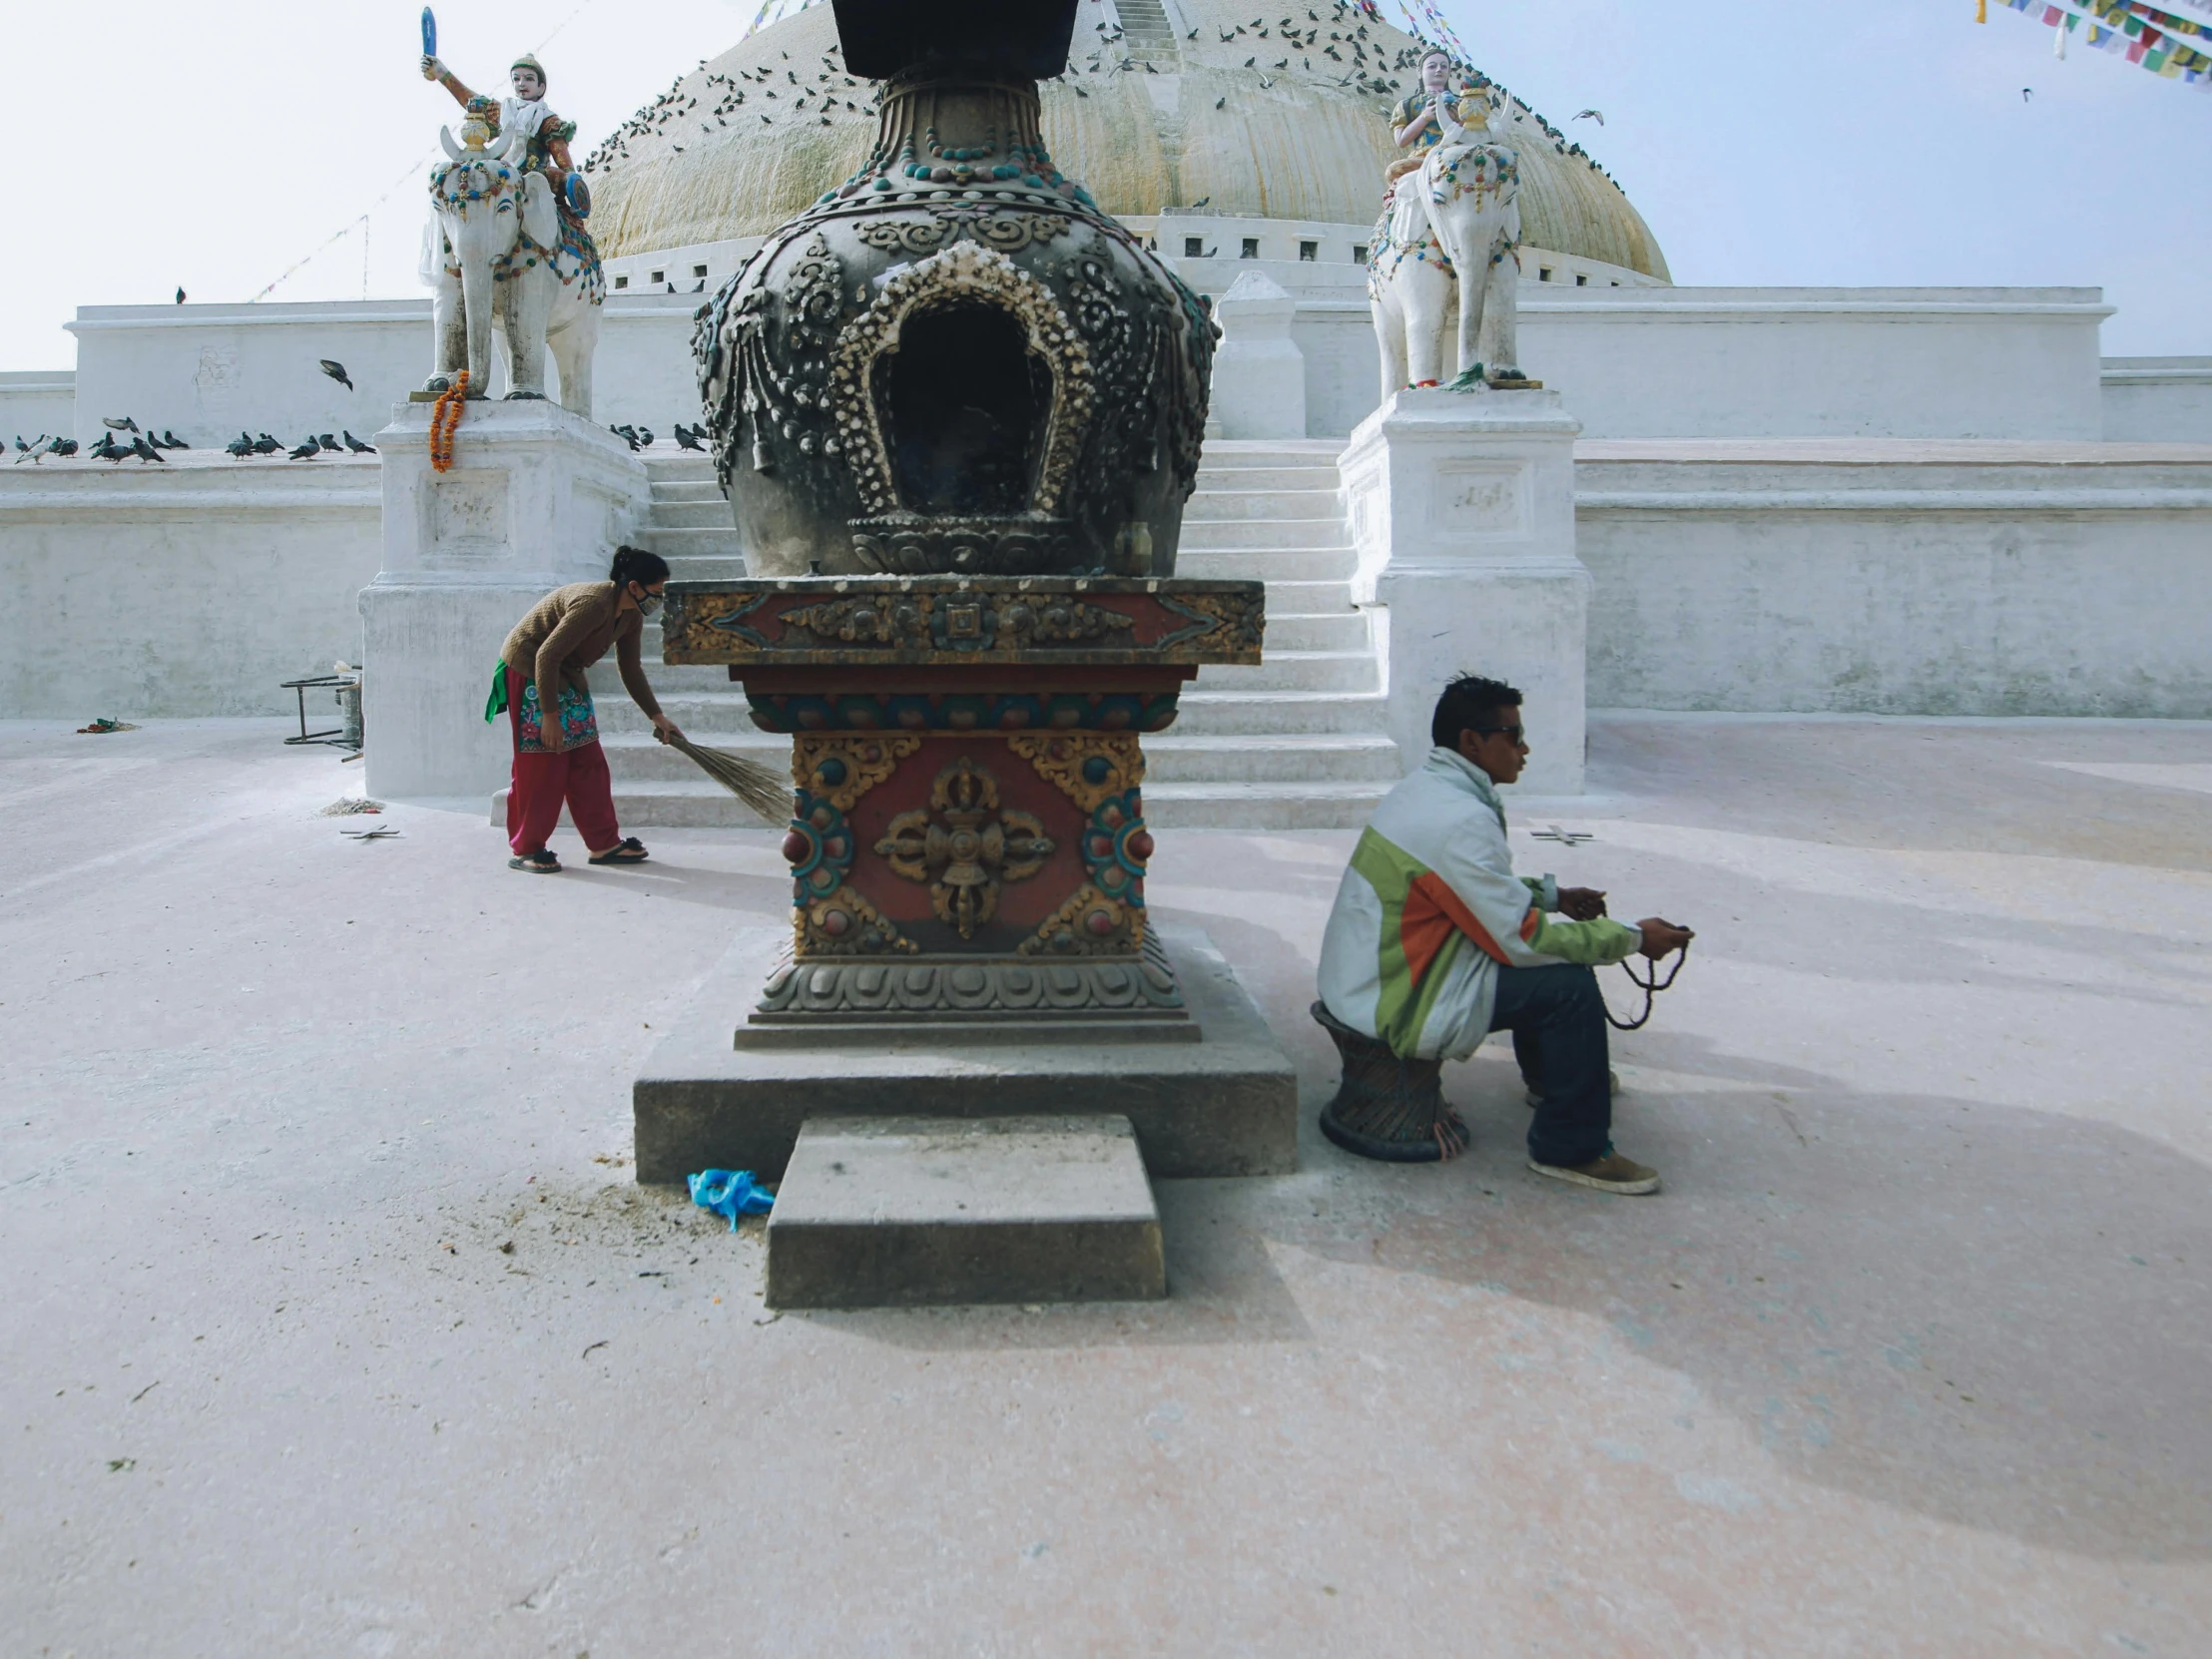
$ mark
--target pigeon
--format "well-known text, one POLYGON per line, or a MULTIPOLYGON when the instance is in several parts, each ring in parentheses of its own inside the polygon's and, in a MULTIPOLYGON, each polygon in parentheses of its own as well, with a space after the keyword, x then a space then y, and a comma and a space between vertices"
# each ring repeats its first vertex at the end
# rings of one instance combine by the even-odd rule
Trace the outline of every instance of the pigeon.
POLYGON ((56 437, 47 452, 63 458, 73 457, 78 451, 79 447, 78 440, 68 437, 56 437))
POLYGON ((635 435, 641 446, 649 447, 655 443, 655 435, 649 427, 641 427, 636 429, 635 435))
POLYGON ((296 447, 291 450, 288 458, 294 461, 318 456, 321 452, 320 445, 313 436, 309 436, 296 447))
POLYGON ((342 452, 340 446, 331 433, 318 434, 317 442, 322 450, 330 452, 342 452))
POLYGON ((634 432, 622 426, 610 425, 609 430, 616 435, 623 438, 634 452, 641 448, 634 432))
POLYGON ((105 460, 113 464, 128 456, 132 450, 118 446, 115 442, 113 432, 103 434, 100 442, 91 453, 95 457, 105 460))
POLYGON ((1224 108, 1226 103, 1226 96, 1219 98, 1215 106, 1216 111, 1224 108))
POLYGON ((698 440, 700 433, 697 428, 688 428, 679 422, 675 429, 676 442, 682 448, 705 453, 704 447, 698 440))
POLYGON ((2033 96, 2033 88, 2021 88, 2022 103, 2031 101, 2033 96))
MULTIPOLYGON (((28 454, 36 447, 46 442, 46 435, 42 433, 38 439, 33 442, 26 442, 18 433, 15 438, 15 448, 22 454, 28 454)), ((20 464, 20 456, 17 464, 20 464)))
POLYGON ((706 288, 707 283, 705 278, 701 278, 697 283, 692 291, 696 293, 704 292, 706 288))
POLYGON ((240 436, 226 445, 226 452, 236 458, 246 458, 255 452, 254 440, 249 434, 242 432, 240 436))
POLYGON ((167 465, 166 457, 142 434, 134 440, 129 452, 144 461, 154 461, 167 465))
POLYGON ((344 365, 340 362, 329 359, 318 359, 321 370, 330 378, 344 385, 349 392, 355 390, 344 365))
POLYGON ((1606 125, 1604 115, 1599 111, 1593 108, 1583 110, 1571 119, 1576 120, 1593 119, 1602 127, 1606 125))
POLYGON ((375 446, 356 439, 348 429, 341 434, 348 450, 353 453, 380 453, 375 446))
POLYGON ((181 305, 185 303, 187 298, 187 293, 183 286, 179 285, 175 291, 175 303, 181 305))
POLYGON ((163 438, 165 447, 176 449, 188 449, 192 446, 187 442, 176 437, 172 430, 164 429, 163 438))
POLYGON ((1191 203, 1189 207, 1193 209, 1203 208, 1209 205, 1211 200, 1210 195, 1202 197, 1191 203))
POLYGON ((129 431, 135 434, 141 431, 134 418, 126 416, 122 418, 103 417, 103 424, 112 431, 129 431))
POLYGON ((265 431, 257 435, 253 447, 256 453, 267 455, 277 453, 283 449, 283 444, 265 431))

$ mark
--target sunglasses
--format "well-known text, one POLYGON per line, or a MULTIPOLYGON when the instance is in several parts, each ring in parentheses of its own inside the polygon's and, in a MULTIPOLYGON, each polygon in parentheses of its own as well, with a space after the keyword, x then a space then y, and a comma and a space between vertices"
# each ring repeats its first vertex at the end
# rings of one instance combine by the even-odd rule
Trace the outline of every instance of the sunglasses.
POLYGON ((1503 735, 1516 745, 1522 741, 1524 734, 1524 728, 1520 723, 1496 728, 1468 728, 1478 735, 1503 735))

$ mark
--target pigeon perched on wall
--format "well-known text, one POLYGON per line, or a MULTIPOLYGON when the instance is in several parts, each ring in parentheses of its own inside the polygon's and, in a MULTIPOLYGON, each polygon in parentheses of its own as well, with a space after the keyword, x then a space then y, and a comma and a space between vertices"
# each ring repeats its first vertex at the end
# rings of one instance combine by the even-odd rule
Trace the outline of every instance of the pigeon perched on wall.
POLYGON ((240 436, 226 445, 226 452, 236 458, 246 458, 255 452, 254 438, 243 431, 240 436))
POLYGON ((311 435, 289 452, 288 458, 294 461, 318 456, 321 452, 321 447, 315 438, 311 435))
POLYGON ((103 417, 103 424, 112 431, 129 431, 137 434, 140 430, 134 418, 126 416, 121 418, 103 417))
POLYGON ((17 464, 19 464, 22 457, 32 452, 35 447, 43 446, 47 440, 46 435, 42 433, 38 439, 28 443, 18 433, 15 437, 14 444, 19 453, 17 464))
POLYGON ((322 450, 332 452, 342 452, 341 447, 332 434, 324 433, 318 436, 317 440, 322 450))
POLYGON ((165 456, 142 434, 135 439, 129 452, 144 461, 153 461, 168 464, 165 456))
POLYGON ((698 440, 700 434, 698 428, 690 428, 679 422, 673 432, 680 448, 705 453, 704 447, 698 440))
POLYGON ((56 437, 46 452, 61 458, 72 458, 78 453, 79 441, 71 437, 56 437))
POLYGON ((348 450, 357 454, 363 453, 370 454, 380 453, 375 446, 358 440, 348 430, 344 430, 341 435, 348 450))
POLYGON ((162 435, 161 446, 174 449, 188 449, 192 446, 185 441, 177 438, 172 430, 165 429, 162 435))
POLYGON ((181 285, 176 288, 175 295, 175 303, 181 305, 186 302, 187 296, 186 290, 181 285))
POLYGON ((345 366, 340 362, 329 359, 318 359, 320 368, 328 377, 342 384, 351 392, 355 389, 348 376, 345 366))
POLYGON ((280 452, 284 447, 281 442, 265 431, 258 435, 252 447, 257 454, 269 455, 280 452))
POLYGON ((99 444, 90 452, 92 456, 105 460, 112 464, 117 463, 131 454, 131 449, 117 445, 112 432, 103 433, 99 444))
POLYGON ((635 433, 625 426, 610 424, 608 428, 613 434, 622 437, 634 452, 638 450, 640 446, 635 433))

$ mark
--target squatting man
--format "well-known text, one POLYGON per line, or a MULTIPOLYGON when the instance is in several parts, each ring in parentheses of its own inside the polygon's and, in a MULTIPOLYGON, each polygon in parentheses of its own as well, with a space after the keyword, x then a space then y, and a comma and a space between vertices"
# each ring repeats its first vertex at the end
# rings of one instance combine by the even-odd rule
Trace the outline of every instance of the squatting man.
POLYGON ((1618 1195, 1656 1192, 1660 1177, 1612 1148, 1608 1025, 1593 968, 1640 952, 1655 962, 1688 945, 1692 930, 1654 916, 1633 926, 1607 918, 1604 892, 1514 875, 1498 788, 1519 778, 1529 754, 1517 690, 1470 674, 1448 683, 1435 705, 1427 761, 1383 799, 1353 853, 1324 935, 1317 1012, 1346 1057, 1345 1084, 1322 1118, 1325 1133, 1352 1152, 1398 1162, 1447 1158, 1467 1145, 1466 1125, 1440 1101, 1440 1061, 1466 1058, 1492 1030, 1508 1029, 1535 1114, 1527 1138, 1529 1168, 1548 1178, 1618 1195))

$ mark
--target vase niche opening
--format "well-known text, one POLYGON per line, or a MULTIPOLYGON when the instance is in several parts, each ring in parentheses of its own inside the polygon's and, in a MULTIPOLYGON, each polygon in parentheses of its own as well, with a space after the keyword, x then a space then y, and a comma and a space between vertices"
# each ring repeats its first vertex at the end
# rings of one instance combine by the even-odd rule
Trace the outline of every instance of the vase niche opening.
POLYGON ((911 513, 1017 515, 1029 506, 1035 462, 1054 393, 1048 364, 1029 350, 1020 322, 999 306, 963 302, 931 309, 907 319, 888 369, 884 423, 893 435, 897 487, 901 503, 911 513))

